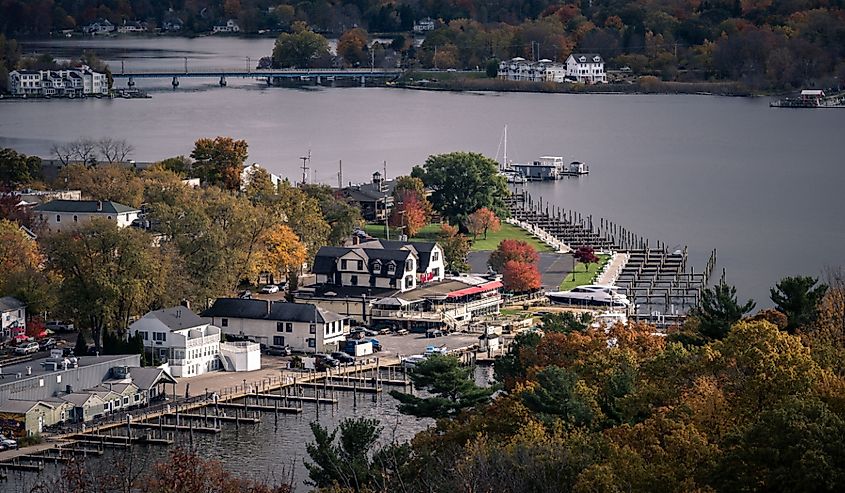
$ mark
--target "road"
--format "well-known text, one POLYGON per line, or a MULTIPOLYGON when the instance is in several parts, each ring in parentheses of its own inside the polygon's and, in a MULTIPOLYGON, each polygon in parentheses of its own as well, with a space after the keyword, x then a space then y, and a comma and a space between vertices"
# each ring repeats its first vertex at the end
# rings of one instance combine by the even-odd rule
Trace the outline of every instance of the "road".
MULTIPOLYGON (((571 254, 563 254, 548 252, 543 252, 539 254, 539 264, 538 269, 541 275, 541 282, 543 290, 558 290, 561 283, 567 274, 572 271, 573 262, 573 258, 571 254)), ((468 261, 472 272, 487 272, 488 268, 487 263, 491 252, 485 251, 469 252, 468 261)))

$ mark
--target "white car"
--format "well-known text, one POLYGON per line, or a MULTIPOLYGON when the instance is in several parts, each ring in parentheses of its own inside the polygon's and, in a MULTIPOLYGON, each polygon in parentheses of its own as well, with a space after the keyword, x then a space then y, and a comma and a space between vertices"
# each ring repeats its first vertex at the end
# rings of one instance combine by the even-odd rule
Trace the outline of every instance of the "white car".
POLYGON ((15 354, 26 355, 26 354, 37 353, 39 350, 39 344, 36 342, 29 342, 21 345, 15 348, 15 354))
POLYGON ((266 285, 261 288, 260 292, 263 294, 270 294, 279 292, 279 287, 276 285, 266 285))
POLYGON ((7 449, 13 449, 17 448, 17 441, 13 439, 6 438, 4 435, 0 435, 0 445, 4 446, 7 449))

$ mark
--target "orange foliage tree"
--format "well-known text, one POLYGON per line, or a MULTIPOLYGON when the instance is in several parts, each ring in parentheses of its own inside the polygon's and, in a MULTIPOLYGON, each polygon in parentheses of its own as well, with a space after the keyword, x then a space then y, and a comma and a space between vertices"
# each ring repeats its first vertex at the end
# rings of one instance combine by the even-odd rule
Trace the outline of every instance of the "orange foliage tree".
POLYGON ((535 291, 541 287, 541 281, 540 274, 536 265, 534 264, 512 260, 508 260, 504 265, 503 276, 503 282, 506 290, 519 293, 535 291))
POLYGON ((213 139, 207 138, 197 140, 191 156, 195 161, 193 165, 194 170, 204 182, 222 187, 229 190, 239 190, 241 183, 241 173, 248 154, 248 143, 244 140, 235 140, 230 137, 219 137, 213 139))
POLYGON ((513 260, 530 264, 537 264, 539 260, 539 256, 536 250, 528 243, 524 241, 511 239, 507 239, 500 242, 496 250, 492 253, 488 262, 491 267, 498 272, 502 272, 507 261, 513 260))
POLYGON ((485 207, 483 207, 468 215, 465 222, 468 231, 473 234, 473 239, 476 239, 479 234, 484 233, 484 239, 487 239, 488 231, 496 232, 502 227, 499 219, 493 211, 485 207))
POLYGON ((394 208, 390 218, 390 224, 394 227, 403 227, 406 234, 410 237, 416 236, 419 232, 428 222, 428 216, 424 206, 414 191, 406 190, 401 192, 397 205, 394 208))

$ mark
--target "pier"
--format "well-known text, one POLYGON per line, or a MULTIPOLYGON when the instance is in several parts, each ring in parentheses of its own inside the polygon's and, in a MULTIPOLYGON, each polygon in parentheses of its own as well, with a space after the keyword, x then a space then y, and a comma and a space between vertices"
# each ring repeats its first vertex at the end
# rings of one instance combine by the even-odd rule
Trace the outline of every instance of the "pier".
POLYGON ((111 74, 114 79, 125 79, 128 87, 133 88, 137 79, 170 79, 173 87, 178 87, 180 79, 217 79, 221 87, 226 87, 228 78, 254 79, 263 80, 268 85, 278 85, 285 81, 307 81, 319 84, 341 80, 350 80, 365 86, 367 80, 371 79, 390 81, 398 79, 403 73, 403 69, 358 68, 342 69, 327 68, 297 69, 252 69, 248 67, 244 69, 189 69, 186 62, 184 70, 163 70, 155 71, 133 70, 128 71, 124 70, 111 74))

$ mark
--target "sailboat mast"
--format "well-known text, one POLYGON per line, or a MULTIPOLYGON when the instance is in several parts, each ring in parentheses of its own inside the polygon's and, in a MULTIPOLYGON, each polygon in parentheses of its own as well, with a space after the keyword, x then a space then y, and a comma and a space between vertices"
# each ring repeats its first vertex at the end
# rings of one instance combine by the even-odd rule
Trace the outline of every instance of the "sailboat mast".
POLYGON ((507 150, 507 124, 505 124, 504 129, 504 141, 503 162, 503 169, 507 169, 508 167, 507 150))

